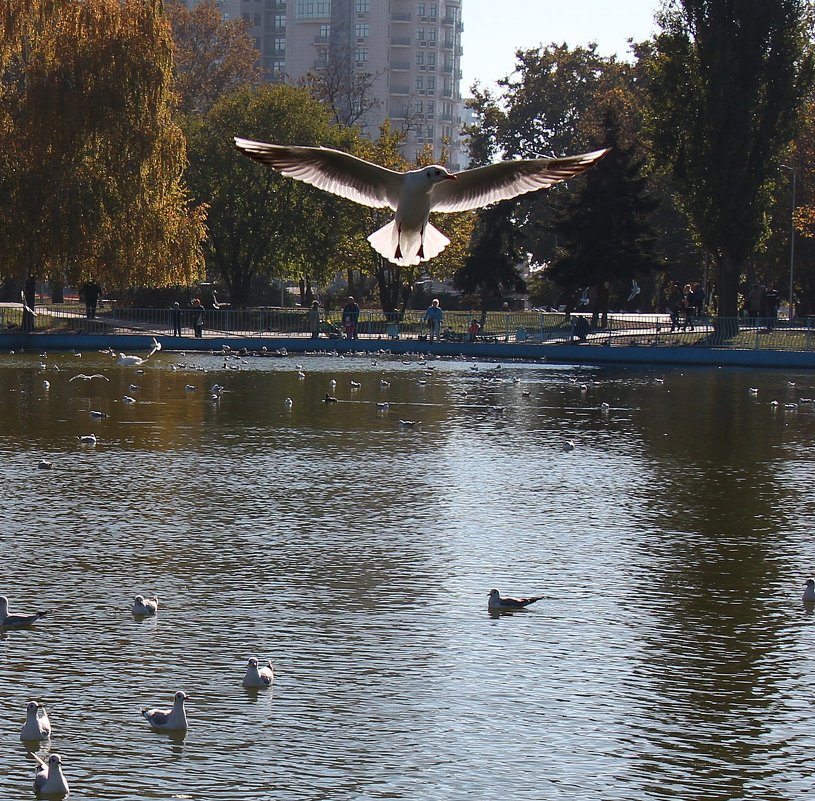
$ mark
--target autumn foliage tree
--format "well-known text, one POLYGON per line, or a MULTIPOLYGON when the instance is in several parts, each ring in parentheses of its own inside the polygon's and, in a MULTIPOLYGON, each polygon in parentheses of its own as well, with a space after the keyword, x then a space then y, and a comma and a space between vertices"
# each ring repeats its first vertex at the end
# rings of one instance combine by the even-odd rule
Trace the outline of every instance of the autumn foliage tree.
POLYGON ((247 25, 242 19, 226 20, 215 0, 203 0, 190 8, 181 0, 169 0, 165 5, 165 12, 170 22, 174 46, 174 68, 179 111, 183 114, 201 114, 207 112, 219 98, 246 84, 257 85, 262 80, 263 74, 259 64, 260 54, 247 32, 247 25))
POLYGON ((95 0, 92 4, 63 0, 6 0, 0 18, 0 197, 0 263, 6 271, 26 280, 31 306, 35 278, 65 280, 78 285, 91 277, 108 288, 193 281, 202 266, 203 209, 189 206, 182 178, 186 154, 183 134, 172 118, 172 43, 160 0, 95 0))

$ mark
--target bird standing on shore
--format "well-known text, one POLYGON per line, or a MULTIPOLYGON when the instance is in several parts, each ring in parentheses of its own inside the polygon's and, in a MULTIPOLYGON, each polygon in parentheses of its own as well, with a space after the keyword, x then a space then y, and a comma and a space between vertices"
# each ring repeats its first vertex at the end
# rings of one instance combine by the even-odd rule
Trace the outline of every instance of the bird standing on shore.
POLYGON ((569 157, 505 161, 452 174, 442 165, 432 165, 400 173, 331 148, 276 145, 235 137, 235 147, 247 156, 288 176, 368 207, 389 208, 395 211, 395 219, 371 234, 367 239, 373 248, 385 258, 398 265, 415 265, 436 257, 451 241, 428 221, 430 212, 452 213, 476 209, 526 193, 550 187, 581 173, 605 155, 606 149, 569 157))

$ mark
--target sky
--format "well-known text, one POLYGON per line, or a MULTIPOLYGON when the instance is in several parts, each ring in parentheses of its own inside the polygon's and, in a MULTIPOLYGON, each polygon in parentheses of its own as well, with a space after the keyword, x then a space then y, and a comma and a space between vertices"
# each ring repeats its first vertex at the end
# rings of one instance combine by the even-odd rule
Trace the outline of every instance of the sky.
POLYGON ((462 70, 462 96, 469 96, 469 86, 477 79, 485 86, 493 86, 495 81, 512 71, 515 63, 514 53, 516 49, 566 42, 569 46, 586 45, 594 40, 601 55, 626 57, 628 37, 638 41, 648 38, 655 30, 653 16, 661 2, 656 0, 462 0, 463 44, 462 70), (497 19, 496 9, 501 9, 497 19))

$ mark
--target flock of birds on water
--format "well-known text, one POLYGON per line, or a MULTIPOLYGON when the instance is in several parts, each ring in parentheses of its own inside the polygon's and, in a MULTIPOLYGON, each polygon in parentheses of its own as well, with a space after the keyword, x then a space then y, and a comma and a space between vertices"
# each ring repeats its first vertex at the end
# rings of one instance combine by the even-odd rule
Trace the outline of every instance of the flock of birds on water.
MULTIPOLYGON (((36 762, 33 785, 36 795, 56 798, 70 795, 70 786, 63 770, 63 759, 59 753, 51 752, 46 761, 35 751, 44 743, 50 741, 53 731, 51 722, 44 704, 31 699, 26 706, 25 720, 20 731, 20 739, 36 762)), ((154 731, 185 733, 189 726, 185 703, 188 697, 184 691, 179 690, 174 693, 173 706, 168 708, 142 708, 140 714, 154 731)), ((262 690, 272 687, 274 680, 274 668, 271 659, 262 664, 257 657, 251 656, 240 684, 248 690, 262 690)), ((514 597, 501 595, 497 589, 492 589, 488 596, 487 610, 492 617, 521 611, 545 596, 514 597)), ((48 615, 48 611, 24 612, 10 612, 8 598, 0 595, 0 630, 29 628, 48 615)), ((131 611, 135 619, 158 616, 159 600, 156 595, 148 597, 138 593, 134 598, 131 611)), ((811 579, 812 587, 807 588, 815 600, 815 583, 811 579)))
MULTIPOLYGON (((45 761, 35 751, 39 744, 50 740, 52 733, 51 721, 43 704, 31 699, 27 704, 25 720, 20 731, 20 737, 35 760, 34 790, 39 795, 58 797, 69 795, 69 785, 64 772, 61 754, 51 752, 45 761)), ((155 732, 184 732, 189 727, 185 704, 188 696, 181 690, 175 692, 172 708, 143 708, 140 713, 155 732)), ((489 614, 494 616, 519 612, 544 597, 539 595, 520 597, 502 596, 496 588, 489 592, 487 607, 489 614)), ((254 656, 249 659, 241 684, 247 688, 262 689, 271 687, 274 680, 274 669, 271 660, 263 664, 254 656)), ((7 597, 0 596, 0 630, 12 628, 29 628, 48 614, 44 612, 9 612, 7 597)), ((130 612, 138 619, 158 615, 159 601, 157 596, 136 595, 130 612)), ((108 350, 103 352, 115 357, 117 365, 141 368, 150 357, 161 349, 160 343, 154 339, 147 357, 133 356, 108 350)), ((815 579, 807 579, 801 601, 808 607, 815 608, 815 579)), ((111 381, 102 373, 80 373, 71 377, 68 382, 111 381)), ((241 359, 250 354, 244 351, 234 352, 227 346, 222 351, 211 353, 223 356, 225 368, 229 359, 241 359)), ((570 382, 578 387, 582 394, 588 393, 598 382, 581 382, 576 378, 569 378, 570 382)), ((814 404, 815 400, 801 397, 797 403, 784 403, 784 408, 790 411, 797 410, 801 404, 814 404)), ((212 401, 218 401, 225 390, 224 386, 216 383, 210 389, 212 401)), ((96 434, 85 434, 78 438, 82 444, 96 445, 96 434)), ((411 427, 420 425, 421 421, 399 420, 400 426, 411 427)), ((322 400, 327 404, 339 402, 333 394, 327 392, 322 400)), ((104 419, 108 414, 90 409, 91 418, 104 419)), ((569 440, 563 444, 563 451, 573 451, 576 444, 569 440)), ((420 354, 418 363, 429 370, 433 369, 420 354)), ((599 408, 604 415, 610 411, 609 403, 602 403, 599 408)), ((349 384, 352 391, 360 388, 361 383, 352 379, 349 384)), ((285 409, 292 409, 293 401, 288 396, 283 403, 285 409)), ((298 376, 305 379, 304 366, 297 364, 298 376)), ((386 390, 391 383, 382 377, 379 385, 386 390)), ((49 470, 52 464, 44 459, 39 466, 49 470)), ((758 388, 750 387, 748 393, 754 397, 758 395, 758 388)), ((185 391, 192 392, 198 390, 194 385, 186 384, 185 391)), ((377 402, 377 408, 388 409, 388 402, 377 402)), ((494 376, 501 368, 499 363, 489 373, 494 376)), ((136 402, 135 398, 126 395, 122 402, 136 402)), ((141 388, 136 384, 130 384, 130 391, 136 392, 141 388)), ((771 408, 780 407, 780 402, 771 401, 771 408)), ((45 380, 42 387, 46 390, 51 386, 45 380)), ((662 384, 664 380, 656 377, 655 383, 662 384)), ((332 392, 337 379, 331 379, 332 392)), ((471 365, 472 370, 479 370, 478 365, 471 365)), ((789 386, 794 387, 796 382, 790 381, 789 386)))

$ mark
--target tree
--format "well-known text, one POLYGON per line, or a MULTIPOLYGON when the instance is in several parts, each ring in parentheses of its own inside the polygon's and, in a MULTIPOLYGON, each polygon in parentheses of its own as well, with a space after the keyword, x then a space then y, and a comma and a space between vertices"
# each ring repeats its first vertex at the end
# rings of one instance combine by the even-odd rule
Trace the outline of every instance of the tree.
POLYGON ((259 63, 260 54, 247 32, 249 26, 242 19, 226 20, 216 0, 203 0, 189 9, 183 0, 168 0, 165 11, 171 26, 174 48, 175 89, 179 97, 179 111, 184 114, 205 114, 219 98, 242 85, 260 83, 263 76, 259 63))
POLYGON ((348 150, 354 149, 354 132, 331 125, 328 110, 302 88, 278 84, 242 88, 219 100, 206 116, 187 119, 190 159, 188 178, 195 199, 209 207, 206 253, 208 269, 224 281, 234 305, 246 306, 255 276, 297 277, 306 273, 311 279, 328 280, 336 270, 350 225, 351 203, 256 164, 235 150, 232 140, 236 134, 250 138, 267 139, 279 143, 317 146, 322 145, 348 150))
POLYGON ((64 280, 77 284, 91 278, 112 288, 138 284, 156 285, 194 280, 202 263, 203 208, 190 208, 181 176, 186 155, 183 135, 171 116, 171 39, 159 0, 99 0, 89 3, 7 0, 0 26, 0 197, 0 263, 12 274, 25 279, 30 307, 36 278, 64 280))
POLYGON ((738 313, 738 285, 747 260, 766 235, 765 213, 771 185, 778 172, 779 157, 794 135, 796 121, 814 75, 804 22, 805 0, 746 0, 735 4, 727 0, 681 0, 664 8, 660 18, 661 33, 656 37, 656 52, 649 65, 648 86, 651 98, 652 136, 657 157, 669 166, 682 203, 702 246, 711 253, 717 264, 719 316, 732 317, 738 313))
POLYGON ((552 223, 559 239, 556 256, 546 276, 568 290, 589 286, 595 287, 594 297, 605 297, 605 290, 614 284, 627 296, 632 280, 658 268, 659 264, 655 251, 656 235, 652 219, 658 204, 648 189, 647 180, 643 173, 644 157, 635 144, 625 142, 618 108, 611 106, 606 109, 604 124, 606 132, 603 145, 611 149, 601 162, 581 178, 578 189, 558 208, 552 223))
MULTIPOLYGON (((633 121, 627 126, 632 137, 636 137, 638 108, 635 99, 635 71, 631 65, 598 55, 596 44, 573 48, 564 45, 552 44, 546 47, 517 51, 515 72, 497 82, 502 91, 500 98, 475 86, 471 107, 476 112, 477 124, 467 129, 470 152, 477 164, 487 164, 499 157, 534 158, 552 154, 562 156, 596 148, 604 136, 597 110, 606 107, 613 101, 625 106, 633 121)), ((519 230, 518 250, 532 254, 533 261, 541 264, 551 260, 556 243, 551 224, 552 205, 559 197, 572 194, 573 189, 571 183, 523 196, 518 202, 501 206, 519 230)))
POLYGON ((466 294, 475 294, 479 296, 483 328, 487 310, 508 294, 525 291, 526 287, 520 268, 525 256, 518 248, 518 233, 511 214, 512 200, 486 207, 479 215, 472 236, 473 245, 462 267, 454 274, 453 281, 455 287, 466 294))

